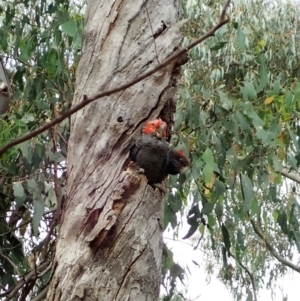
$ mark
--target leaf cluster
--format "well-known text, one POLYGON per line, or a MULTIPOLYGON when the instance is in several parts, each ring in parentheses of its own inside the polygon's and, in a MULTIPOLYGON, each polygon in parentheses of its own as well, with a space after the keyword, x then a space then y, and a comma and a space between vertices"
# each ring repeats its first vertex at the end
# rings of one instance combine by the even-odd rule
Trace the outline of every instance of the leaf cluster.
MULTIPOLYGON (((8 142, 31 131, 48 122, 70 107, 74 91, 75 73, 79 59, 84 19, 82 15, 85 4, 83 1, 27 1, 8 1, 0 3, 0 54, 9 73, 13 94, 8 112, 0 117, 0 145, 4 145, 8 142)), ((0 162, 0 275, 1 283, 0 296, 15 300, 19 298, 23 300, 29 296, 33 297, 43 290, 49 280, 50 274, 49 264, 54 252, 54 244, 57 232, 57 221, 60 205, 63 201, 66 188, 66 161, 69 133, 69 119, 59 125, 42 134, 11 149, 2 156, 0 162)))
MULTIPOLYGON (((202 245, 207 250, 211 250, 207 259, 207 269, 219 262, 221 269, 215 271, 225 283, 229 284, 237 300, 247 296, 249 300, 254 300, 259 287, 268 286, 286 272, 288 266, 299 272, 296 265, 291 264, 295 254, 300 252, 300 223, 299 180, 292 176, 298 174, 300 150, 299 133, 300 102, 299 63, 299 27, 296 16, 298 11, 297 5, 278 1, 248 1, 240 0, 233 3, 228 11, 231 21, 223 27, 219 29, 215 36, 192 49, 189 53, 190 59, 185 69, 179 92, 179 100, 176 111, 174 144, 180 143, 190 152, 191 168, 185 179, 185 196, 189 210, 198 205, 199 210, 194 213, 193 223, 188 213, 187 218, 192 234, 198 230, 202 245), (207 221, 207 226, 203 226, 203 214, 207 221)), ((184 45, 188 44, 212 26, 216 21, 223 1, 185 1, 184 11, 190 21, 184 30, 186 37, 184 45)), ((176 227, 178 216, 177 212, 187 212, 182 204, 174 214, 167 214, 166 222, 176 227)), ((177 192, 168 199, 170 203, 177 204, 181 196, 177 192)))

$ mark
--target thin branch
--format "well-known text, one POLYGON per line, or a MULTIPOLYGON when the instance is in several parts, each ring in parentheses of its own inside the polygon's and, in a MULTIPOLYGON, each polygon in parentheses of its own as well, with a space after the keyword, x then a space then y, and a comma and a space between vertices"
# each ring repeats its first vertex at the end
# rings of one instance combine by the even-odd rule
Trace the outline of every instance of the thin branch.
POLYGON ((43 300, 46 296, 49 288, 49 286, 48 286, 42 290, 35 298, 31 299, 31 301, 39 301, 43 300))
MULTIPOLYGON (((264 242, 266 247, 273 256, 274 257, 280 262, 284 265, 289 267, 294 270, 300 273, 300 266, 298 266, 289 261, 279 254, 271 245, 268 241, 266 237, 264 236, 263 232, 258 225, 255 224, 254 220, 250 218, 250 214, 248 212, 249 219, 255 232, 264 242)), ((244 189, 243 191, 241 175, 240 176, 241 190, 243 199, 245 200, 244 189)))
POLYGON ((68 150, 68 142, 66 140, 59 131, 57 133, 58 135, 65 145, 66 149, 68 150))
POLYGON ((250 271, 245 265, 243 265, 241 261, 237 258, 230 252, 229 251, 230 256, 231 256, 237 260, 238 264, 245 270, 249 277, 250 277, 253 290, 254 295, 254 299, 255 301, 259 300, 257 298, 257 293, 256 293, 257 291, 255 279, 253 273, 251 272, 250 271))
POLYGON ((43 250, 42 252, 41 259, 44 260, 48 251, 48 246, 52 235, 55 228, 58 223, 59 217, 59 210, 57 210, 53 217, 51 224, 50 229, 47 234, 46 238, 44 240, 43 250))
POLYGON ((282 168, 282 170, 280 172, 282 175, 300 184, 300 175, 294 172, 292 172, 287 168, 282 168))
POLYGON ((0 256, 7 260, 13 267, 19 276, 22 277, 21 273, 20 273, 18 268, 12 260, 7 256, 2 253, 2 251, 0 251, 0 256))
POLYGON ((40 273, 39 272, 38 277, 41 277, 46 274, 50 269, 51 271, 52 265, 52 261, 47 268, 40 273))
POLYGON ((279 254, 271 245, 266 238, 261 230, 258 225, 256 225, 252 218, 250 221, 255 232, 264 242, 266 246, 266 247, 273 256, 274 257, 280 262, 284 265, 289 267, 294 270, 300 273, 300 267, 289 261, 279 254))
POLYGON ((143 80, 147 78, 159 70, 167 66, 176 59, 185 54, 194 47, 208 38, 214 35, 216 31, 224 25, 229 22, 229 18, 225 19, 225 13, 230 3, 230 0, 227 0, 224 6, 218 23, 210 30, 204 35, 190 44, 186 47, 177 51, 172 55, 166 59, 159 65, 127 83, 115 88, 98 93, 90 97, 84 96, 83 101, 66 111, 59 116, 48 123, 40 127, 33 131, 11 141, 5 145, 0 149, 0 157, 9 149, 40 134, 46 130, 59 123, 95 100, 115 93, 126 89, 143 80))
MULTIPOLYGON (((18 290, 24 286, 24 284, 28 283, 30 280, 38 278, 38 276, 34 270, 33 270, 30 272, 21 280, 10 290, 2 294, 0 294, 0 298, 6 296, 8 297, 4 300, 6 301, 9 301, 18 291, 18 290)), ((38 272, 41 272, 48 268, 49 262, 45 262, 41 264, 37 269, 38 272)))
POLYGON ((197 243, 194 247, 193 250, 199 249, 198 248, 198 247, 201 241, 204 236, 204 231, 200 236, 197 243))
MULTIPOLYGON (((16 16, 16 14, 13 14, 5 10, 2 11, 9 15, 13 18, 14 18, 20 21, 21 23, 26 24, 34 28, 40 28, 49 29, 46 27, 35 25, 29 22, 24 21, 24 18, 22 19, 16 16)), ((14 5, 13 3, 9 2, 8 2, 9 4, 14 5)))
POLYGON ((221 15, 219 20, 221 21, 225 19, 225 15, 228 7, 231 1, 232 0, 227 0, 225 4, 222 9, 221 15))
MULTIPOLYGON (((25 225, 29 224, 30 222, 31 224, 32 218, 29 218, 31 219, 27 219, 29 220, 23 223, 18 226, 14 227, 14 228, 9 230, 6 232, 0 234, 0 237, 2 237, 19 229, 25 225)), ((57 211, 55 208, 54 210, 48 211, 43 213, 43 217, 45 217, 47 215, 51 213, 55 213, 57 211)), ((2 248, 2 250, 9 250, 15 248, 16 246, 15 247, 7 248, 2 248)), ((21 243, 17 245, 18 247, 21 243)))
MULTIPOLYGON (((30 63, 23 61, 19 58, 17 56, 9 55, 2 55, 2 57, 5 57, 7 59, 12 59, 17 61, 21 63, 29 68, 33 68, 33 64, 32 66, 30 63)), ((64 93, 63 92, 60 88, 59 85, 55 84, 47 75, 43 74, 44 77, 52 84, 55 89, 57 89, 64 101, 65 101, 64 93)), ((36 76, 39 76, 39 67, 38 67, 36 72, 36 76)), ((65 80, 64 82, 66 83, 65 80)))

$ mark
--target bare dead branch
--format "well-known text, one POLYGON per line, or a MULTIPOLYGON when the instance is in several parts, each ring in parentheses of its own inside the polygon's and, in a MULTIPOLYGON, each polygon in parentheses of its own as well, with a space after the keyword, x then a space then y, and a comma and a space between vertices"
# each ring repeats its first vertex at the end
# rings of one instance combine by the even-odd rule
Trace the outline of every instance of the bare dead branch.
POLYGON ((89 97, 85 95, 83 100, 78 104, 63 113, 58 117, 54 119, 48 123, 38 128, 37 129, 11 141, 5 145, 0 149, 0 157, 9 149, 40 134, 46 130, 59 123, 95 100, 115 93, 124 90, 145 79, 161 69, 165 67, 171 63, 171 62, 185 54, 194 47, 215 34, 216 31, 224 25, 229 22, 229 18, 225 18, 225 14, 228 7, 230 3, 230 0, 227 0, 223 7, 221 15, 218 23, 210 30, 204 35, 190 44, 186 47, 177 51, 172 55, 166 59, 159 65, 127 83, 115 88, 98 93, 89 97))

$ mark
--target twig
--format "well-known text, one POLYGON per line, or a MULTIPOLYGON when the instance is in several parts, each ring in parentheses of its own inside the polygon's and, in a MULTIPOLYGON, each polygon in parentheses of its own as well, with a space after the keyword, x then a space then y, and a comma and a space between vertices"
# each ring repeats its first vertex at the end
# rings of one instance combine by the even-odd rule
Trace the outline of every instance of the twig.
MULTIPOLYGON (((20 226, 14 227, 14 228, 9 230, 6 232, 0 234, 0 237, 2 237, 19 229, 23 226, 29 224, 32 220, 32 218, 30 218, 30 219, 22 224, 18 225, 20 226)), ((44 212, 43 217, 44 217, 49 214, 51 213, 55 213, 57 210, 55 209, 50 211, 44 212)), ((2 248, 2 250, 9 250, 14 248, 16 247, 11 247, 13 248, 2 248)), ((19 246, 21 244, 20 242, 19 246)))
POLYGON ((52 235, 55 228, 58 223, 59 215, 59 211, 61 210, 57 210, 53 217, 51 224, 50 229, 47 234, 46 238, 44 240, 44 244, 42 253, 41 258, 43 261, 46 257, 46 256, 48 249, 48 245, 50 241, 52 235))
POLYGON ((282 168, 282 170, 278 173, 280 173, 284 176, 300 184, 300 175, 294 172, 289 171, 289 169, 287 168, 282 168))
MULTIPOLYGON (((248 216, 253 228, 255 232, 264 242, 266 247, 273 256, 274 257, 280 262, 284 265, 289 267, 294 270, 300 273, 300 266, 298 266, 289 261, 279 254, 271 245, 268 241, 266 237, 264 236, 263 232, 258 225, 255 224, 254 220, 250 218, 250 214, 248 212, 248 216)), ((244 191, 242 185, 241 186, 241 190, 243 199, 245 199, 244 191)), ((242 184, 241 176, 240 174, 240 181, 242 184)))
POLYGON ((250 277, 253 289, 254 296, 254 300, 257 301, 258 299, 257 300, 257 295, 256 291, 257 291, 255 280, 253 273, 251 272, 250 271, 245 265, 243 265, 241 261, 237 258, 229 251, 230 256, 231 256, 236 259, 238 263, 246 272, 249 276, 250 277))
POLYGON ((21 273, 20 273, 18 268, 12 260, 7 256, 2 253, 2 251, 0 251, 0 256, 7 260, 13 267, 19 276, 22 277, 21 273))
POLYGON ((42 300, 46 297, 49 287, 48 285, 47 287, 42 290, 35 298, 31 299, 31 301, 38 301, 42 300))
POLYGON ((38 277, 41 277, 47 273, 52 267, 52 261, 47 268, 45 270, 38 274, 38 277))
POLYGON ((232 0, 227 0, 227 1, 223 7, 220 18, 220 22, 221 21, 225 19, 225 15, 228 7, 231 1, 232 0))
POLYGON ((289 261, 279 254, 271 245, 268 241, 259 227, 260 226, 257 226, 253 220, 254 219, 250 219, 250 221, 255 232, 264 242, 266 246, 266 247, 273 256, 274 257, 280 262, 284 265, 289 267, 294 270, 300 273, 300 267, 289 261))
POLYGON ((201 241, 204 236, 204 231, 200 236, 197 243, 193 248, 193 250, 199 249, 198 248, 198 247, 201 241))
MULTIPOLYGON (((5 300, 5 301, 9 301, 18 291, 21 288, 32 279, 39 277, 35 274, 37 273, 33 270, 27 274, 24 278, 15 285, 15 287, 8 291, 2 294, 0 294, 0 298, 4 296, 8 296, 7 297, 5 300)), ((48 268, 49 262, 45 262, 41 264, 37 269, 38 272, 42 272, 44 270, 48 268)))
POLYGON ((66 149, 68 149, 68 142, 66 140, 59 131, 57 133, 58 135, 65 145, 66 149))
POLYGON ((147 78, 159 70, 167 66, 173 61, 181 56, 185 54, 191 49, 208 38, 214 35, 217 30, 224 25, 229 22, 229 18, 225 19, 225 13, 230 3, 230 0, 227 0, 222 10, 219 22, 210 30, 204 35, 190 44, 186 47, 177 51, 172 55, 166 59, 159 65, 143 74, 135 79, 118 87, 98 93, 90 97, 84 96, 83 101, 66 111, 59 116, 48 123, 40 127, 33 131, 11 141, 5 145, 0 149, 0 156, 2 156, 8 149, 32 138, 36 136, 67 118, 95 100, 115 93, 126 89, 143 80, 147 78))

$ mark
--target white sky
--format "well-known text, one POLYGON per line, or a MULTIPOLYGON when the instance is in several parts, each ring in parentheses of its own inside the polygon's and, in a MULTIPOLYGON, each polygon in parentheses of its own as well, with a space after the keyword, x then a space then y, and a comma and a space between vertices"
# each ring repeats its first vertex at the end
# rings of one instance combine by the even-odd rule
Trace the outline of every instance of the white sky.
MULTIPOLYGON (((207 284, 206 277, 206 272, 203 266, 198 267, 191 261, 193 260, 200 264, 204 260, 200 250, 193 250, 192 246, 188 245, 189 241, 180 239, 177 241, 170 240, 173 236, 171 231, 165 231, 164 238, 171 238, 169 239, 164 239, 165 242, 172 251, 174 255, 174 261, 181 265, 184 269, 187 265, 191 273, 185 281, 185 288, 188 292, 184 296, 188 298, 192 301, 201 301, 205 300, 212 301, 216 300, 227 301, 233 301, 234 299, 230 292, 226 288, 222 282, 218 280, 216 276, 211 276, 211 282, 207 284)), ((257 298, 260 301, 283 301, 284 294, 288 296, 287 301, 300 301, 300 294, 298 285, 300 285, 300 274, 293 271, 291 273, 278 282, 278 287, 272 300, 271 291, 264 289, 259 292, 257 298), (280 289, 281 286, 282 292, 280 289)), ((183 237, 187 233, 188 225, 186 225, 179 231, 179 237, 183 237)), ((178 282, 180 290, 184 287, 178 282)), ((201 242, 199 246, 201 249, 201 242)))

